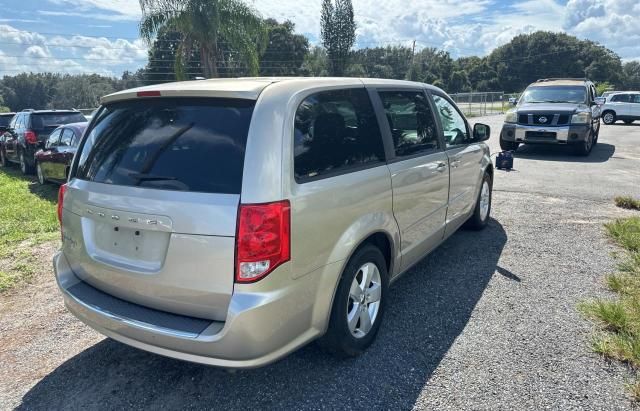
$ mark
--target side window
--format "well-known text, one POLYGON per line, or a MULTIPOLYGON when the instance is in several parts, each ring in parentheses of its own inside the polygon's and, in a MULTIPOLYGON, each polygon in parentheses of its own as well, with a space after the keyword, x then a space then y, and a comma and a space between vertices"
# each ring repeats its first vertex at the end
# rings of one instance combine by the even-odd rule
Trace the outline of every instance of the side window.
POLYGON ((382 102, 389 125, 394 145, 395 153, 398 157, 409 156, 417 153, 431 151, 438 149, 439 145, 436 123, 425 93, 421 91, 380 91, 379 95, 382 102))
POLYGON ((69 130, 68 128, 63 131, 60 143, 61 146, 71 146, 74 135, 74 133, 70 128, 69 130))
POLYGON ((455 146, 472 143, 472 139, 467 128, 466 122, 463 117, 458 111, 454 105, 444 98, 434 94, 433 96, 437 111, 441 121, 443 129, 446 148, 450 148, 455 146))
POLYGON ((59 141, 61 132, 61 130, 55 130, 49 137, 46 142, 45 144, 45 148, 48 149, 53 147, 57 147, 59 145, 59 141))
POLYGON ((619 95, 614 95, 611 100, 613 102, 629 102, 629 95, 627 94, 617 94, 619 95))
POLYGON ((632 102, 635 103, 640 103, 640 94, 637 94, 633 95, 633 97, 632 102))
POLYGON ((384 150, 382 140, 375 113, 365 88, 320 92, 307 97, 299 106, 295 115, 294 144, 294 167, 296 180, 303 180, 332 173, 336 173, 356 167, 384 161, 384 150))

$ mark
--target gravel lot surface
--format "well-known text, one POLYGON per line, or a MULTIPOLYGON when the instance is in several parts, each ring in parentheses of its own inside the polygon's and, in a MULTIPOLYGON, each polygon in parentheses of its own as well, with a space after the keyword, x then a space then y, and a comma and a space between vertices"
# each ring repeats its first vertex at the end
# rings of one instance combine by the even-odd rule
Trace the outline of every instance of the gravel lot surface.
MULTIPOLYGON (((631 377, 624 366, 608 363, 591 352, 588 345, 593 326, 575 310, 576 303, 589 298, 610 295, 603 286, 603 277, 614 269, 613 247, 605 238, 601 223, 630 213, 613 207, 611 198, 619 193, 640 196, 640 124, 633 126, 603 126, 599 144, 590 158, 577 158, 560 149, 522 147, 517 154, 515 172, 496 172, 492 224, 484 232, 458 232, 392 287, 390 305, 377 341, 361 358, 344 361, 333 360, 311 344, 276 364, 257 370, 230 372, 152 355, 101 337, 66 312, 55 288, 48 259, 52 250, 45 247, 42 270, 35 283, 0 297, 0 409, 120 409, 124 408, 307 409, 593 409, 631 409, 623 384, 631 377)), ((488 122, 493 128, 492 148, 496 149, 502 116, 473 120, 488 122)))

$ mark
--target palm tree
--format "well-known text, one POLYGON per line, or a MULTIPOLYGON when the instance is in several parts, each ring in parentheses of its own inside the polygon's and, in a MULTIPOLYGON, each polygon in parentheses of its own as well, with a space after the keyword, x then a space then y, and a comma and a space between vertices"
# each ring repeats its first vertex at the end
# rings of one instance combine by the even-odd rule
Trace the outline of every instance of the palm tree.
POLYGON ((218 77, 218 65, 224 58, 219 44, 223 43, 237 55, 238 60, 247 65, 250 75, 257 75, 259 70, 259 54, 266 46, 266 33, 261 19, 254 10, 239 0, 139 0, 142 11, 142 18, 139 29, 142 37, 150 44, 160 30, 168 30, 180 33, 182 38, 177 50, 175 63, 176 79, 186 79, 185 68, 195 47, 199 52, 204 77, 218 77))

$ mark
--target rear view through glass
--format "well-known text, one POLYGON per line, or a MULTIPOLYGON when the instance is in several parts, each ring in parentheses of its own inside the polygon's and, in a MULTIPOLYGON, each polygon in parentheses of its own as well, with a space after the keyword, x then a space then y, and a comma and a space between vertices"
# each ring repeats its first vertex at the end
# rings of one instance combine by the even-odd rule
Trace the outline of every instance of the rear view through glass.
POLYGON ((240 194, 246 140, 255 101, 235 99, 210 99, 162 98, 151 100, 137 100, 115 103, 103 107, 97 115, 82 147, 75 178, 109 184, 184 191, 232 194, 240 194))
POLYGON ((73 112, 74 113, 33 113, 31 121, 31 129, 37 130, 54 129, 61 125, 78 122, 85 122, 86 120, 82 114, 73 112))
POLYGON ((9 124, 13 116, 1 116, 0 114, 0 127, 8 127, 9 124))

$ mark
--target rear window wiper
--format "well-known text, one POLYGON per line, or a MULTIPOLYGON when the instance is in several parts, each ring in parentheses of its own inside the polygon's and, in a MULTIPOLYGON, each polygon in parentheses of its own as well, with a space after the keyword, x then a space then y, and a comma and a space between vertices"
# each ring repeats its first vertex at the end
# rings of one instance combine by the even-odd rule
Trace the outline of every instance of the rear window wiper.
POLYGON ((176 177, 168 176, 162 176, 145 173, 129 173, 129 177, 135 178, 138 183, 145 181, 160 181, 177 180, 177 178, 176 177))

